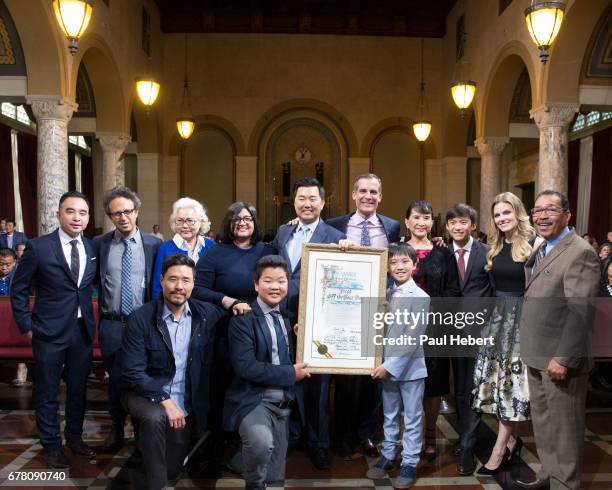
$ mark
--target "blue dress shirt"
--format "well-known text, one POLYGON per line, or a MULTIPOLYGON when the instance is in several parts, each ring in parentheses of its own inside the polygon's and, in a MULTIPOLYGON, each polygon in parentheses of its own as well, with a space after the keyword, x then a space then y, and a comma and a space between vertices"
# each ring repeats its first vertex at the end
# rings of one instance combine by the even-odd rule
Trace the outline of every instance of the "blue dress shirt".
POLYGON ((164 303, 162 318, 165 322, 169 332, 174 356, 176 369, 174 377, 172 381, 164 386, 164 390, 183 412, 186 417, 188 414, 188 395, 186 392, 186 376, 192 325, 192 314, 187 302, 181 316, 178 321, 174 319, 174 315, 164 303))

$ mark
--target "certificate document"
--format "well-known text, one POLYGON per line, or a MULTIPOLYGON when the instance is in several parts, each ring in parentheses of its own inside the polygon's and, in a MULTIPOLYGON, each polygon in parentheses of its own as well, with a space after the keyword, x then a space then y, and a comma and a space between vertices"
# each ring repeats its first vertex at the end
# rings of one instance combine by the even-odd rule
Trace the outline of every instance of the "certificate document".
POLYGON ((359 247, 346 252, 339 250, 336 245, 305 244, 303 249, 300 291, 298 362, 309 363, 309 371, 319 373, 369 374, 380 362, 380 356, 373 342, 374 330, 372 326, 372 319, 380 298, 384 298, 386 286, 386 249, 359 247))

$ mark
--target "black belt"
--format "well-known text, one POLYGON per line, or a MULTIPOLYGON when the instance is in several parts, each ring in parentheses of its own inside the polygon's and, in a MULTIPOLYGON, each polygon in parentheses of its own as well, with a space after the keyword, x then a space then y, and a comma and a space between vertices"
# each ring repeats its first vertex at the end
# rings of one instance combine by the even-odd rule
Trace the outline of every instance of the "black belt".
POLYGON ((291 407, 292 401, 290 400, 283 400, 285 401, 272 402, 268 402, 280 409, 286 409, 291 407))
POLYGON ((101 313, 100 318, 104 320, 115 321, 123 323, 127 323, 127 318, 129 318, 125 315, 119 314, 115 314, 101 313))

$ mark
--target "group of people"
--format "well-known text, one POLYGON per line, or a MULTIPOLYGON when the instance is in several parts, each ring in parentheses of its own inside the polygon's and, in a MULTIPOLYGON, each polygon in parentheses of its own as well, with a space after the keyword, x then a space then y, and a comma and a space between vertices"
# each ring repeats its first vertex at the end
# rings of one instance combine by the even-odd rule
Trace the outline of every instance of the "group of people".
POLYGON ((476 469, 474 450, 481 413, 493 414, 499 419, 499 432, 493 452, 478 473, 491 475, 510 465, 522 447, 515 423, 531 419, 542 467, 536 482, 516 482, 521 488, 579 488, 585 400, 590 361, 584 351, 571 355, 584 338, 575 339, 577 332, 585 332, 586 317, 560 309, 548 316, 538 308, 528 308, 521 298, 559 297, 592 298, 600 288, 601 269, 596 252, 568 227, 570 215, 568 199, 557 191, 544 191, 537 198, 530 218, 518 196, 503 192, 493 200, 488 245, 472 238, 477 222, 476 210, 465 204, 456 204, 445 214, 449 242, 431 237, 434 213, 429 201, 411 202, 404 218, 410 237, 400 243, 400 222, 376 212, 382 198, 382 181, 372 173, 356 177, 352 193, 355 211, 324 222, 325 188, 314 178, 299 179, 293 191, 296 220, 280 227, 272 243, 264 243, 256 209, 247 202, 230 205, 219 229, 218 242, 205 238, 211 226, 201 203, 185 197, 175 202, 169 222, 175 237, 165 242, 138 229, 137 222, 141 202, 137 194, 124 186, 109 190, 103 198, 104 210, 116 229, 90 241, 81 235, 89 220, 89 204, 85 195, 71 190, 59 200, 57 231, 29 241, 11 284, 12 309, 20 330, 31 338, 36 366, 36 414, 38 433, 50 468, 69 468, 70 456, 92 458, 96 452, 82 440, 87 375, 91 364, 95 326, 91 288, 98 286, 99 341, 109 378, 108 395, 112 427, 103 447, 117 451, 125 442, 124 429, 127 415, 131 416, 149 488, 162 488, 179 474, 192 434, 202 434, 210 427, 216 440, 239 437, 240 453, 230 463, 243 473, 247 489, 259 489, 282 477, 287 447, 304 442, 317 469, 330 468, 330 411, 335 412, 335 428, 341 455, 349 459, 357 449, 380 457, 366 475, 377 480, 395 465, 397 448, 404 446, 396 488, 410 488, 416 481, 416 467, 421 457, 430 462, 437 457, 436 426, 441 397, 449 394, 452 366, 460 436, 455 452, 459 475, 471 475, 476 469), (335 376, 334 408, 329 407, 332 375, 310 374, 306 365, 295 362, 301 256, 303 243, 335 243, 345 251, 357 246, 389 248, 389 303, 398 298, 496 297, 496 307, 482 333, 496 338, 497 349, 480 348, 477 357, 424 357, 408 350, 401 358, 388 358, 368 376, 335 376), (57 417, 59 379, 63 378, 67 385, 65 440, 70 453, 63 449, 57 417), (376 438, 382 411, 384 435, 380 455, 376 438), (27 308, 32 284, 36 295, 34 310, 27 308), (400 440, 400 413, 404 410, 404 437, 400 440))

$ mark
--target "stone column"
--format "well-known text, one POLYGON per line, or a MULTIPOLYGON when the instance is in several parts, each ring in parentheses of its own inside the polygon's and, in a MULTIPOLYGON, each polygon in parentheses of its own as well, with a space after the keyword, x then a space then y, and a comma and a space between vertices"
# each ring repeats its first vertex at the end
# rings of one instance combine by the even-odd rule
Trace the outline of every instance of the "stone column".
POLYGON ((580 140, 579 169, 578 193, 576 207, 576 232, 580 235, 588 232, 591 193, 592 171, 593 147, 593 136, 588 136, 580 140))
POLYGON ((65 98, 56 96, 30 96, 25 99, 31 107, 37 123, 37 142, 38 216, 39 220, 38 229, 39 235, 50 233, 57 227, 56 213, 61 195, 68 190, 68 136, 67 125, 77 107, 77 104, 65 98))
POLYGON ((162 224, 161 221, 167 222, 170 214, 170 209, 164 209, 161 217, 160 215, 159 200, 159 153, 137 153, 137 184, 139 196, 142 202, 142 207, 139 213, 139 225, 141 229, 147 232, 151 232, 153 224, 162 224))
POLYGON ((102 150, 103 166, 103 193, 117 185, 124 185, 125 181, 125 170, 122 156, 125 149, 131 140, 130 136, 126 134, 117 132, 99 132, 95 134, 99 141, 102 150))
POLYGON ((480 212, 479 227, 484 233, 488 233, 488 229, 491 216, 491 204, 496 195, 501 191, 501 158, 504 150, 509 141, 509 137, 485 137, 477 138, 474 143, 481 156, 481 178, 480 201, 480 212))
POLYGON ((579 105, 571 103, 556 103, 548 102, 530 111, 530 115, 538 126, 540 132, 538 172, 536 186, 536 194, 547 189, 551 189, 566 193, 568 189, 568 128, 575 114, 579 109, 579 105))

